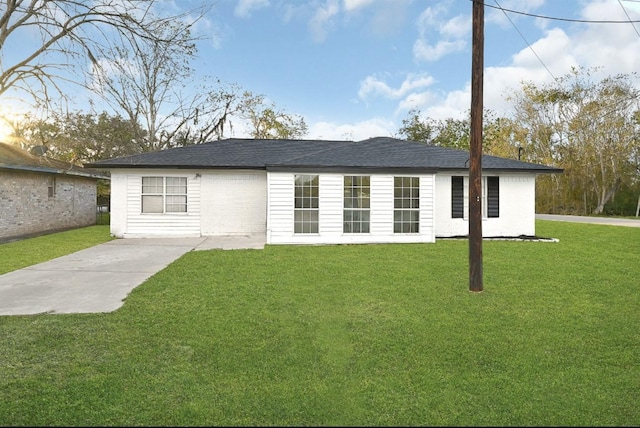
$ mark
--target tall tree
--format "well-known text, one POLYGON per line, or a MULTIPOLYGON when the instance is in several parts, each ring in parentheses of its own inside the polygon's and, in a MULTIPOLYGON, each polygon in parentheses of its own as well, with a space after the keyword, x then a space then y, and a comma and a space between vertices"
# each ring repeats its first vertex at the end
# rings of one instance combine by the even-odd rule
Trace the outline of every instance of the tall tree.
POLYGON ((639 109, 640 92, 631 84, 632 75, 619 74, 594 82, 591 69, 576 68, 552 84, 538 85, 529 82, 523 83, 521 91, 508 98, 513 102, 516 121, 527 129, 526 150, 531 161, 564 167, 565 173, 560 176, 540 180, 542 201, 545 211, 557 211, 590 214, 600 214, 622 186, 630 184, 638 175, 634 163, 634 154, 638 149, 638 125, 635 118, 639 109))
POLYGON ((416 109, 412 109, 408 112, 408 116, 402 120, 402 125, 398 131, 399 136, 408 140, 429 144, 432 144, 433 137, 436 133, 435 127, 437 126, 436 121, 430 118, 422 119, 420 110, 416 109))
POLYGON ((178 25, 167 25, 156 30, 163 38, 175 41, 170 45, 164 44, 134 36, 121 38, 119 44, 100 51, 98 57, 92 56, 94 71, 94 85, 97 94, 117 111, 122 111, 132 123, 141 123, 148 132, 143 146, 145 151, 155 151, 177 146, 202 143, 225 137, 225 131, 232 131, 233 118, 248 120, 253 138, 294 138, 307 132, 304 120, 285 113, 272 104, 266 105, 264 96, 242 90, 238 84, 227 84, 207 76, 195 76, 194 70, 189 66, 197 51, 189 29, 178 25))
POLYGON ((24 101, 46 106, 51 103, 53 94, 58 98, 64 99, 67 95, 61 83, 71 81, 82 84, 82 78, 75 77, 84 75, 84 61, 92 51, 98 50, 114 36, 135 37, 163 45, 171 45, 175 42, 166 36, 166 32, 158 32, 159 28, 174 25, 176 21, 186 22, 187 14, 161 17, 154 13, 157 0, 97 0, 88 2, 75 0, 12 0, 3 2, 0 10, 0 96, 5 96, 10 90, 19 96, 28 97, 24 101), (6 46, 20 46, 20 49, 11 49, 11 56, 7 55, 6 46), (33 42, 33 33, 40 35, 39 41, 33 42))
POLYGON ((35 146, 43 146, 47 148, 47 155, 57 159, 72 162, 78 164, 91 162, 102 159, 140 153, 144 151, 144 147, 142 143, 145 133, 140 125, 118 116, 112 116, 105 112, 98 114, 89 114, 77 112, 61 115, 53 115, 44 120, 26 116, 20 124, 22 144, 25 149, 35 146))
POLYGON ((213 105, 218 109, 218 103, 204 103, 207 94, 201 90, 196 90, 192 98, 184 98, 183 90, 190 84, 193 73, 190 63, 197 50, 189 26, 185 26, 178 22, 169 22, 154 29, 158 37, 154 39, 143 38, 135 34, 122 35, 113 43, 107 47, 101 47, 90 54, 93 67, 93 80, 87 84, 116 111, 121 111, 130 121, 143 124, 148 133, 144 142, 145 151, 153 151, 167 148, 175 144, 174 136, 179 135, 181 141, 185 141, 185 134, 181 132, 183 126, 191 122, 197 122, 198 118, 205 115, 204 109, 213 105), (172 40, 172 43, 164 43, 163 40, 172 40))
MULTIPOLYGON (((422 118, 419 110, 414 109, 409 111, 409 116, 402 121, 402 125, 398 132, 400 136, 409 140, 445 147, 469 151, 470 146, 470 115, 463 119, 450 118, 438 120, 430 118, 422 118)), ((491 109, 484 109, 483 118, 483 152, 506 157, 518 157, 518 140, 523 132, 512 119, 498 117, 491 109)))
POLYGON ((262 139, 295 139, 303 137, 307 133, 308 129, 305 120, 300 116, 286 113, 280 109, 273 103, 267 104, 263 95, 247 98, 243 104, 241 116, 248 120, 250 127, 250 134, 253 138, 262 139))

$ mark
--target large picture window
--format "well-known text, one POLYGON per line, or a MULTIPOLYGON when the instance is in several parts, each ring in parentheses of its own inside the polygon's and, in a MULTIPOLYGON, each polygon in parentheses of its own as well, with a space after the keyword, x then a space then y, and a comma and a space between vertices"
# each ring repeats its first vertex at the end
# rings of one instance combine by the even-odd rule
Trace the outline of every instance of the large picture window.
POLYGON ((295 175, 295 184, 294 233, 300 234, 305 233, 318 233, 319 227, 319 179, 318 175, 295 175))
POLYGON ((419 233, 419 177, 394 177, 394 233, 419 233))
MULTIPOLYGON (((500 212, 499 177, 495 176, 482 176, 482 218, 498 218, 500 212)), ((458 176, 452 176, 452 190, 451 195, 452 209, 452 218, 461 218, 468 219, 469 204, 468 203, 468 187, 469 189, 468 177, 458 176)))
POLYGON ((370 233, 370 176, 344 176, 344 199, 343 222, 343 233, 370 233))
POLYGON ((142 177, 142 213, 187 213, 187 177, 158 177, 142 177))

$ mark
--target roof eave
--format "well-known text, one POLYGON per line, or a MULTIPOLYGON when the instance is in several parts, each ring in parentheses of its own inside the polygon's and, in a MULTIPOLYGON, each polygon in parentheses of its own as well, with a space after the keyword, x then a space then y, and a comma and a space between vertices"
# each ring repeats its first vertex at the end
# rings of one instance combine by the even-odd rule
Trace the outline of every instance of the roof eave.
POLYGON ((183 164, 167 165, 163 165, 155 164, 157 165, 141 164, 85 164, 86 167, 108 170, 115 169, 194 169, 202 170, 207 169, 241 169, 262 170, 266 169, 264 165, 187 165, 183 164))
POLYGON ((35 172, 64 175, 80 176, 89 178, 102 179, 110 179, 109 175, 102 174, 98 172, 79 171, 75 170, 70 170, 55 168, 42 167, 38 167, 19 165, 15 165, 1 164, 0 169, 6 169, 22 171, 35 172))
POLYGON ((276 172, 289 172, 293 171, 306 172, 334 172, 338 173, 343 172, 393 172, 416 173, 436 173, 439 168, 427 167, 391 166, 386 167, 374 166, 360 166, 336 165, 332 166, 328 165, 267 165, 267 171, 276 172))

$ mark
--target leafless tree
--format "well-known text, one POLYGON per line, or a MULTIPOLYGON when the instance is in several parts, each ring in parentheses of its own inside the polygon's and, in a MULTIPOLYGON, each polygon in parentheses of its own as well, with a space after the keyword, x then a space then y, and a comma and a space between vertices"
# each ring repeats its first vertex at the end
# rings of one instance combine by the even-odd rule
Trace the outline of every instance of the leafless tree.
POLYGON ((65 99, 67 95, 63 86, 64 82, 83 83, 86 59, 91 57, 92 52, 98 51, 116 35, 134 38, 165 46, 171 46, 175 42, 167 36, 167 32, 157 30, 179 22, 192 22, 193 11, 179 15, 163 16, 156 12, 157 0, 7 0, 0 4, 0 97, 6 96, 11 89, 29 99, 20 99, 24 102, 31 102, 41 106, 48 106, 53 99, 65 99))

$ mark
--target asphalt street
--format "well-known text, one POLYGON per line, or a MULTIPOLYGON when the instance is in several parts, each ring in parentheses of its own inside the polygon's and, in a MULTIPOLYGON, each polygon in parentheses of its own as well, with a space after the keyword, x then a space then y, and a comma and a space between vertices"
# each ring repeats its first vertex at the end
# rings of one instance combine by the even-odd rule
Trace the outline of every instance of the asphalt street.
POLYGON ((582 216, 562 215, 540 214, 536 214, 536 219, 544 220, 572 222, 609 225, 632 227, 640 227, 640 219, 634 219, 614 218, 604 217, 582 216))

